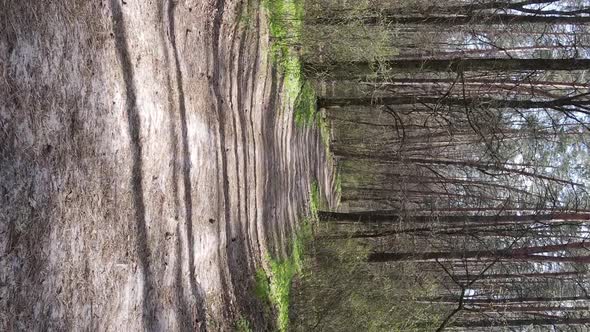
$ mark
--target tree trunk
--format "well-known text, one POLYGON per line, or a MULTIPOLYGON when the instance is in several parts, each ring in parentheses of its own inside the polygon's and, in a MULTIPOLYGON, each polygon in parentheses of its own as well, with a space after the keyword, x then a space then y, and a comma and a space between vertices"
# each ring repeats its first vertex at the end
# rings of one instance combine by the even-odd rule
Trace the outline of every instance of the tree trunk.
MULTIPOLYGON (((481 279, 484 280, 499 279, 497 280, 506 279, 529 278, 559 278, 575 276, 584 276, 584 274, 580 272, 574 271, 568 271, 566 272, 546 272, 514 274, 486 274, 481 276, 477 276, 477 280, 481 279)), ((470 281, 476 276, 472 275, 471 276, 465 275, 454 276, 458 280, 466 281, 470 281)))
MULTIPOLYGON (((489 216, 483 215, 455 215, 447 216, 427 215, 403 217, 405 222, 423 223, 428 222, 434 222, 438 224, 449 223, 474 223, 501 224, 505 222, 522 222, 526 221, 535 222, 541 221, 564 220, 586 221, 590 220, 590 214, 582 213, 554 213, 552 214, 505 215, 493 215, 489 216)), ((391 223, 397 223, 403 218, 400 215, 380 214, 376 210, 374 213, 368 212, 346 213, 338 212, 318 211, 318 217, 323 221, 335 220, 338 221, 348 221, 364 223, 378 222, 391 223)))
POLYGON ((430 158, 406 158, 402 160, 396 160, 398 156, 392 155, 380 155, 376 153, 346 153, 340 152, 339 156, 342 156, 359 159, 376 160, 384 162, 394 162, 410 164, 442 165, 474 168, 484 173, 489 172, 500 172, 499 176, 513 175, 517 174, 529 177, 573 186, 584 187, 584 184, 549 176, 535 173, 520 169, 510 168, 502 165, 498 165, 484 162, 464 160, 438 159, 430 158))
MULTIPOLYGON (((529 297, 496 298, 464 298, 463 301, 466 305, 483 305, 490 304, 488 305, 511 304, 523 304, 546 303, 544 304, 555 302, 586 301, 590 300, 590 298, 584 295, 576 295, 574 296, 561 296, 549 297, 545 296, 529 297)), ((458 296, 440 296, 442 297, 426 298, 421 298, 415 299, 420 302, 441 303, 458 303, 460 299, 458 296)))
POLYGON ((455 322, 448 325, 452 327, 473 328, 478 327, 494 327, 503 326, 508 327, 531 326, 561 325, 573 325, 590 324, 590 318, 576 318, 558 317, 552 318, 546 318, 523 319, 503 320, 488 320, 455 322))
POLYGON ((366 25, 389 25, 394 24, 398 25, 407 24, 426 25, 449 26, 474 25, 501 25, 536 24, 552 24, 575 25, 581 25, 590 23, 590 17, 586 16, 549 16, 527 15, 499 14, 494 15, 484 14, 476 14, 472 15, 441 15, 419 16, 400 16, 396 15, 353 17, 331 16, 308 19, 304 22, 309 25, 339 25, 353 23, 360 23, 366 25))
MULTIPOLYGON (((514 59, 492 58, 469 59, 457 58, 458 59, 406 60, 394 60, 384 61, 379 64, 384 68, 388 68, 392 73, 409 72, 420 72, 424 71, 443 72, 488 71, 531 71, 554 70, 569 71, 590 69, 590 59, 514 59)), ((375 62, 357 61, 347 62, 317 63, 309 62, 305 64, 304 70, 311 75, 318 72, 323 73, 329 73, 331 78, 336 79, 350 79, 355 77, 372 76, 378 75, 383 76, 388 76, 387 72, 382 73, 375 70, 377 64, 375 62)))
POLYGON ((543 101, 521 100, 505 100, 490 98, 450 98, 432 97, 410 96, 389 96, 385 97, 352 97, 330 98, 319 98, 317 107, 321 108, 339 106, 339 107, 352 106, 391 105, 426 104, 433 104, 449 106, 483 107, 500 109, 504 108, 527 109, 546 109, 571 105, 590 105, 590 100, 577 100, 576 98, 566 97, 543 101))
POLYGON ((369 254, 368 259, 369 262, 427 261, 434 260, 481 259, 526 260, 530 261, 563 262, 590 263, 590 256, 575 256, 571 257, 535 255, 542 253, 552 253, 566 250, 579 249, 590 249, 590 242, 572 242, 574 243, 528 247, 513 249, 485 250, 460 251, 442 252, 400 252, 396 253, 390 252, 377 252, 369 254))

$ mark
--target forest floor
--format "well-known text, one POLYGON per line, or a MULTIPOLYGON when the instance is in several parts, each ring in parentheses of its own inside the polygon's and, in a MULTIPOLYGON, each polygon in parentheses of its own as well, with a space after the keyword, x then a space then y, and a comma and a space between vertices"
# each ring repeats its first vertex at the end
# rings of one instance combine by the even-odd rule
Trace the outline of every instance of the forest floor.
POLYGON ((282 74, 269 55, 269 35, 266 15, 258 3, 223 0, 101 1, 0 1, 0 284, 0 330, 101 330, 232 331, 239 320, 247 319, 253 331, 274 330, 274 322, 264 315, 264 303, 253 296, 256 270, 268 268, 267 257, 286 257, 295 226, 308 211, 310 187, 316 180, 327 202, 334 202, 332 164, 316 125, 296 126, 282 74))

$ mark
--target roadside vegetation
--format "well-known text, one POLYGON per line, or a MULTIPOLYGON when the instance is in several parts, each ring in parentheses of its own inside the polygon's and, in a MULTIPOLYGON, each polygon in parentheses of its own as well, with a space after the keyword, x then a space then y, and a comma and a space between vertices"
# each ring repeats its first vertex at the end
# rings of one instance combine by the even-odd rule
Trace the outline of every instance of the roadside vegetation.
POLYGON ((589 305, 590 235, 590 173, 590 91, 587 77, 590 55, 578 50, 588 47, 588 40, 578 38, 589 34, 590 6, 586 1, 561 0, 501 1, 459 0, 436 2, 428 0, 308 0, 305 22, 303 55, 305 77, 317 86, 318 104, 332 124, 331 149, 340 170, 341 207, 334 211, 321 211, 310 259, 294 291, 293 326, 302 331, 565 331, 585 331, 590 325, 589 305))
POLYGON ((587 79, 590 57, 579 49, 588 48, 588 28, 590 5, 574 0, 504 1, 454 0, 435 4, 428 0, 343 0, 269 1, 273 57, 285 75, 285 91, 293 105, 297 126, 319 125, 342 173, 334 183, 342 202, 341 210, 319 212, 310 240, 300 244, 305 254, 299 263, 275 262, 273 269, 295 286, 290 290, 291 329, 298 331, 486 331, 515 330, 546 331, 556 326, 571 331, 589 326, 587 272, 590 268, 590 258, 583 253, 590 249, 589 218, 590 117, 587 79), (332 131, 322 129, 328 121, 332 131))
POLYGON ((263 0, 263 6, 267 12, 271 40, 270 51, 271 59, 283 77, 283 89, 285 93, 285 109, 293 110, 296 125, 301 128, 314 125, 318 127, 325 147, 329 151, 330 130, 326 117, 317 110, 317 96, 313 84, 305 78, 303 71, 303 55, 308 47, 310 41, 306 40, 306 34, 302 31, 305 18, 305 0, 263 0))
POLYGON ((295 99, 299 94, 303 86, 304 79, 302 73, 302 62, 300 57, 301 39, 304 14, 304 0, 263 0, 262 4, 267 14, 271 41, 270 48, 270 57, 284 77, 284 87, 287 97, 287 103, 292 105, 295 99))
POLYGON ((298 278, 304 270, 306 255, 305 251, 313 237, 313 228, 317 221, 317 214, 320 204, 320 193, 317 183, 313 183, 310 190, 309 207, 309 213, 302 220, 299 224, 290 244, 287 257, 266 257, 269 269, 268 273, 262 268, 258 269, 256 275, 256 282, 255 293, 258 299, 270 306, 269 311, 274 311, 277 318, 276 325, 278 331, 284 332, 289 331, 290 319, 290 309, 292 306, 292 287, 294 279, 298 278))
MULTIPOLYGON (((342 331, 353 329, 362 330, 366 327, 371 331, 380 331, 389 326, 401 331, 418 331, 437 318, 430 305, 415 311, 403 309, 407 303, 400 302, 398 312, 388 304, 397 296, 415 296, 428 293, 428 290, 412 290, 412 295, 391 278, 381 278, 365 263, 369 248, 358 241, 351 240, 339 241, 322 239, 331 231, 317 221, 320 208, 320 194, 317 184, 313 184, 310 193, 310 214, 303 219, 294 235, 286 257, 267 257, 267 270, 261 268, 257 271, 255 292, 257 297, 268 305, 268 309, 277 319, 276 326, 279 331, 307 331, 311 330, 342 331), (372 278, 364 278, 372 273, 385 289, 376 286, 372 278), (389 298, 379 300, 384 291, 389 298)), ((313 11, 318 2, 299 0, 263 0, 263 7, 267 12, 271 40, 270 57, 282 76, 285 94, 285 109, 293 110, 295 124, 300 128, 312 126, 319 128, 326 150, 330 148, 330 129, 327 114, 318 111, 318 100, 322 82, 317 79, 325 73, 312 70, 315 66, 308 63, 338 60, 345 61, 379 61, 397 53, 388 43, 389 35, 386 29, 360 29, 361 25, 357 22, 348 22, 337 27, 309 28, 303 29, 306 8, 313 11), (304 63, 308 64, 304 72, 304 63)), ((342 177, 336 174, 335 189, 340 197, 342 189, 342 177)), ((361 13, 366 10, 366 4, 356 7, 355 12, 361 13)))

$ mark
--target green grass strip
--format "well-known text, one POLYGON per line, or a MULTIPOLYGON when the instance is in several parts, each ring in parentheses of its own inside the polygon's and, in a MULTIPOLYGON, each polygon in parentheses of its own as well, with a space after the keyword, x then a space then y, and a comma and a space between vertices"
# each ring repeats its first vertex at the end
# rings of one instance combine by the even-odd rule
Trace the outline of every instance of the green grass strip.
POLYGON ((320 202, 320 193, 318 184, 314 182, 311 187, 310 192, 310 215, 301 222, 292 242, 291 241, 290 254, 286 259, 267 257, 270 268, 270 277, 265 273, 264 269, 257 270, 255 292, 257 297, 263 301, 269 302, 277 309, 277 325, 278 331, 283 332, 288 331, 289 323, 289 311, 291 295, 291 288, 292 282, 296 275, 302 273, 304 261, 304 248, 306 243, 312 239, 312 224, 317 218, 320 202))
POLYGON ((303 0, 263 0, 262 4, 266 10, 268 18, 271 41, 270 49, 271 57, 273 61, 284 76, 284 88, 291 103, 296 98, 301 87, 302 77, 302 66, 299 55, 297 50, 300 48, 302 24, 303 23, 304 7, 303 0))

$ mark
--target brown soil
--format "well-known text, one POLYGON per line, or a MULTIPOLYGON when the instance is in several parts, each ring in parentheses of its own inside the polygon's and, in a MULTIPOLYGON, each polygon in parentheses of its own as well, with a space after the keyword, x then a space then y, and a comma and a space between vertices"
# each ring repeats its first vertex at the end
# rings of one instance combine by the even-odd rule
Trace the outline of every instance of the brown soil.
POLYGON ((272 330, 273 320, 263 316, 262 304, 252 296, 255 270, 262 266, 266 254, 283 255, 296 221, 305 213, 310 182, 316 178, 325 192, 330 193, 332 176, 317 129, 295 127, 291 111, 283 109, 281 76, 269 61, 267 27, 258 4, 224 0, 177 1, 67 0, 59 1, 0 1, 0 331, 92 330, 231 331, 236 320, 243 316, 252 322, 254 331, 272 330))

